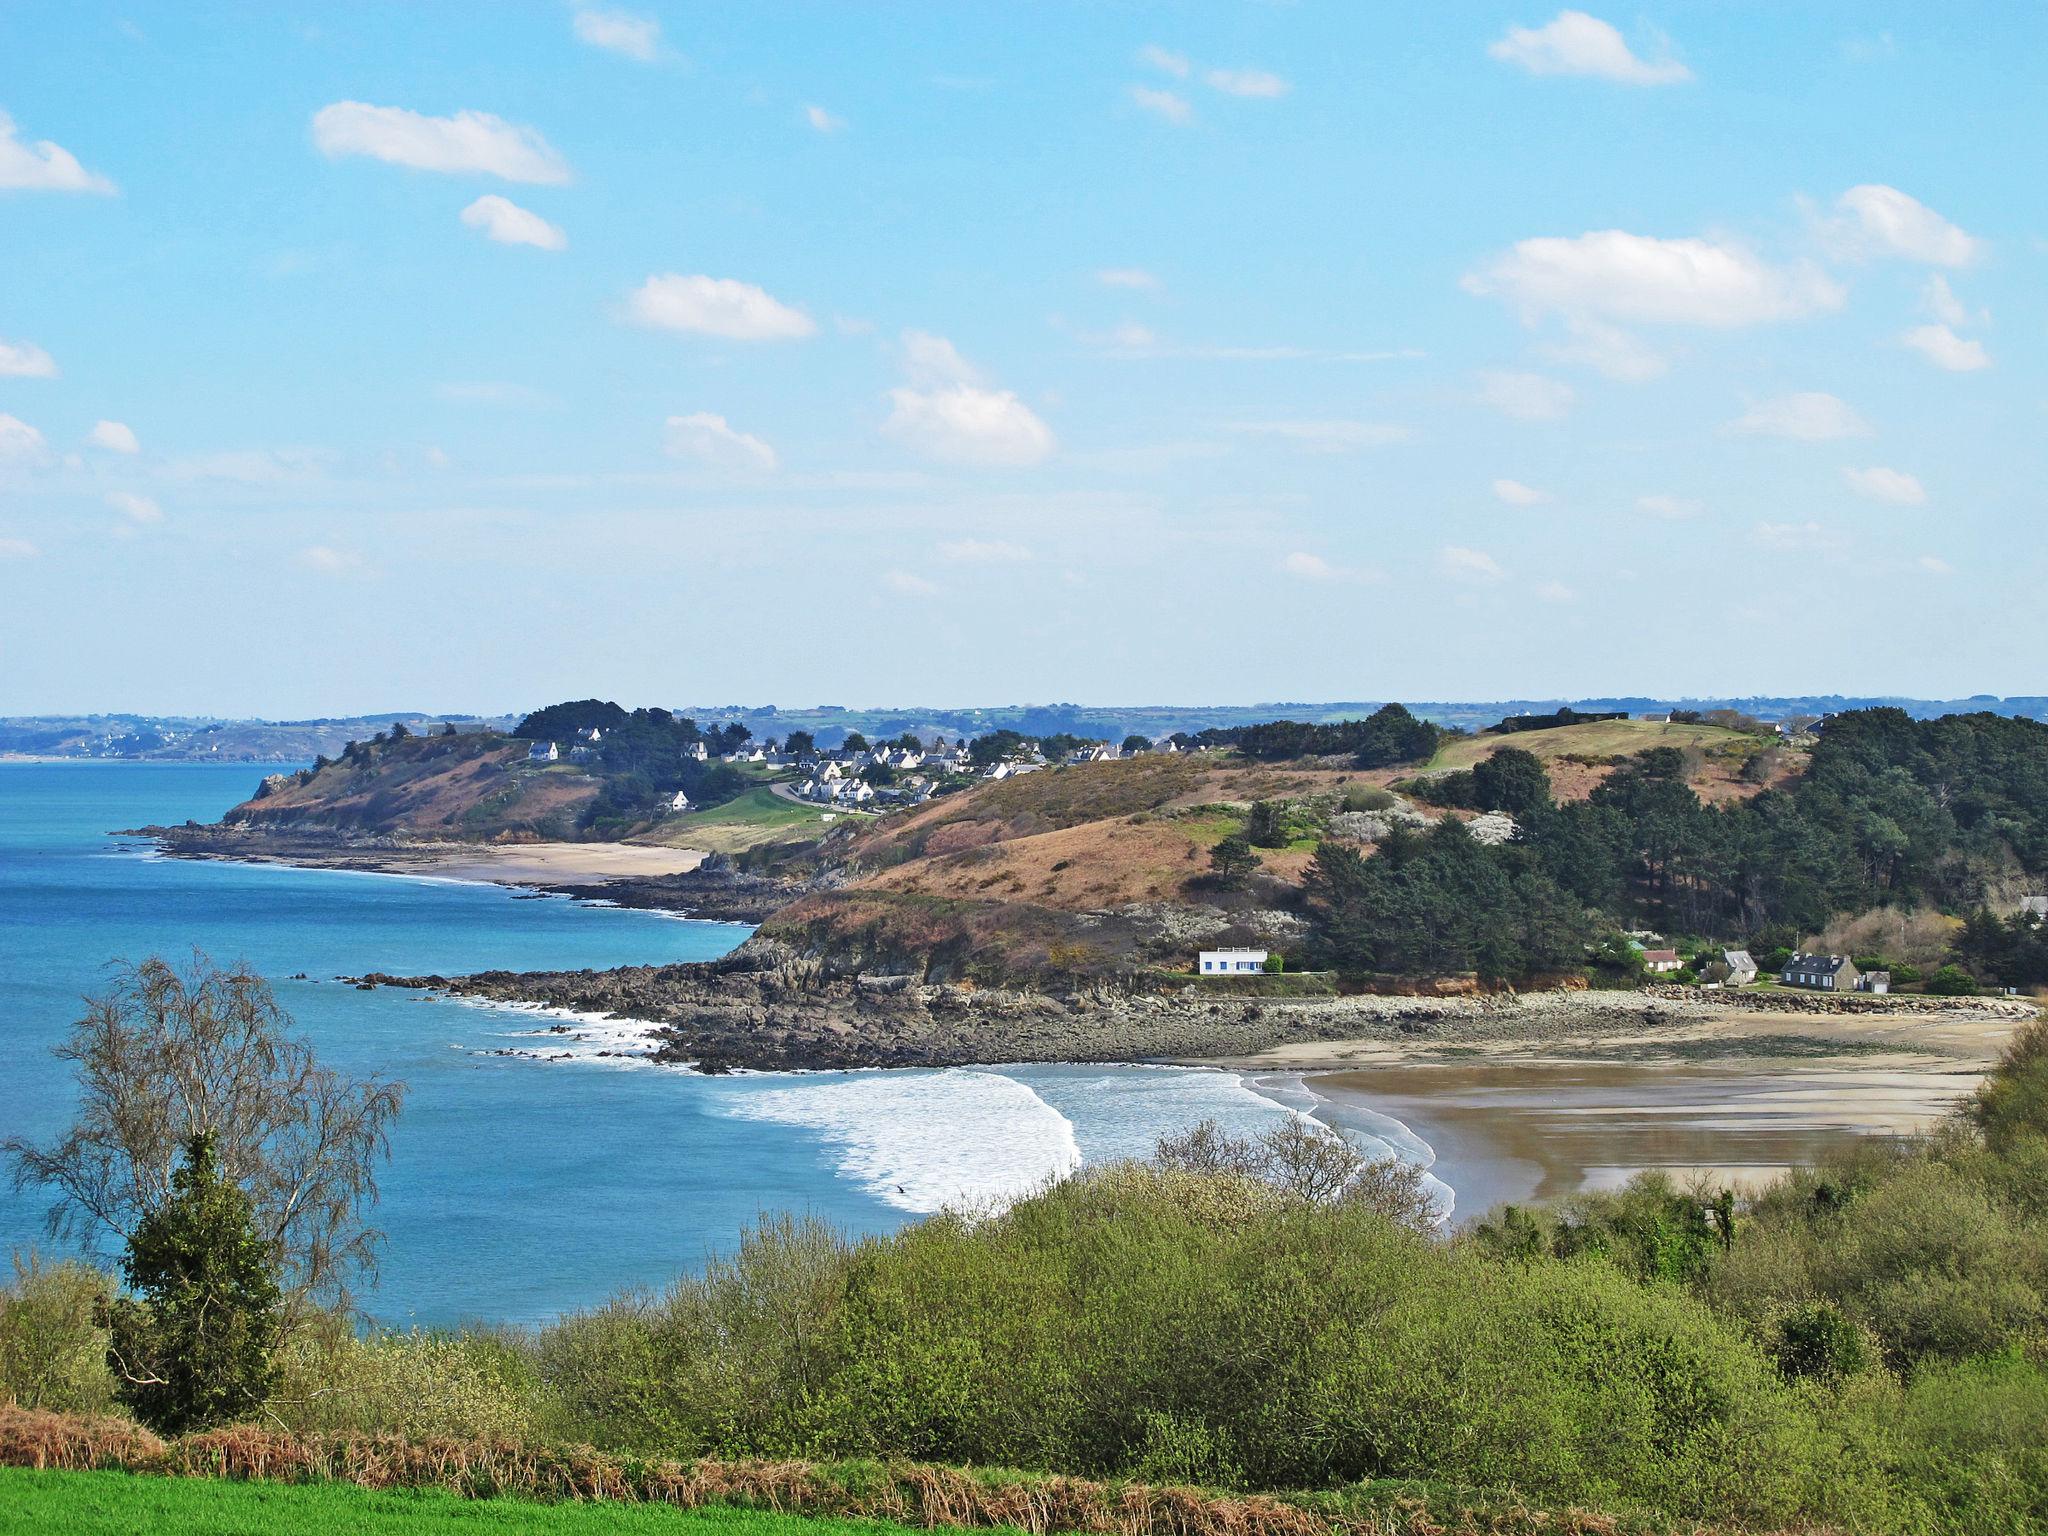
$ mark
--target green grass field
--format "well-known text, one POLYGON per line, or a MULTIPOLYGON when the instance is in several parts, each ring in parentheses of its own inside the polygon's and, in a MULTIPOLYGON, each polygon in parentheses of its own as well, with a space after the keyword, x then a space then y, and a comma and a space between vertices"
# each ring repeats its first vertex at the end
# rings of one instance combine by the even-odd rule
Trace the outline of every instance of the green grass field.
POLYGON ((817 836, 850 820, 864 819, 863 813, 844 810, 828 811, 786 800, 764 785, 710 809, 669 818, 658 829, 658 839, 664 844, 730 854, 767 843, 791 840, 806 835, 817 836))
POLYGON ((294 1485, 151 1477, 119 1472, 42 1472, 0 1468, 0 1536, 130 1536, 145 1532, 153 1536, 370 1536, 599 1536, 891 1536, 905 1529, 880 1522, 800 1517, 734 1509, 679 1510, 653 1506, 532 1503, 508 1500, 468 1500, 442 1492, 374 1492, 340 1484, 294 1485))
POLYGON ((1429 772, 1470 768, 1502 746, 1515 746, 1547 761, 1567 754, 1604 757, 1636 753, 1657 747, 1695 747, 1703 749, 1753 743, 1754 738, 1718 726, 1617 720, 1567 726, 1509 734, 1473 736, 1450 741, 1424 769, 1429 772))

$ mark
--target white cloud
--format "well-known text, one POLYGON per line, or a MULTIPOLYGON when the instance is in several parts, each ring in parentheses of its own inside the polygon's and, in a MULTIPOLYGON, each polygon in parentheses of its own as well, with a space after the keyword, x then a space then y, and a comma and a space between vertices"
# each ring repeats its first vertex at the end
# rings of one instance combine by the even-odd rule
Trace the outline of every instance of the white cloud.
POLYGON ((832 113, 821 105, 811 104, 804 107, 804 117, 809 126, 821 134, 831 134, 839 132, 847 127, 847 120, 832 113))
POLYGON ((112 195, 117 189, 107 177, 86 170, 72 154, 51 141, 22 141, 12 116, 0 110, 0 189, 86 193, 112 195))
POLYGON ((644 62, 655 62, 660 56, 660 23, 655 19, 626 12, 584 8, 577 11, 573 20, 574 35, 582 42, 644 62))
POLYGON ((1616 27, 1582 11, 1565 10, 1539 29, 1513 26, 1487 49, 1492 58, 1516 65, 1532 74, 1594 77, 1631 85, 1648 86, 1680 83, 1693 78, 1690 69, 1675 60, 1646 61, 1635 54, 1616 27))
POLYGON ((1019 563, 1032 560, 1031 550, 1012 541, 967 539, 943 542, 938 547, 943 558, 957 563, 978 564, 1019 563))
POLYGON ((1497 478, 1492 483, 1493 494, 1500 501, 1511 506, 1526 507, 1546 504, 1555 500, 1551 494, 1518 481, 1506 478, 1497 478))
POLYGON ((1590 320, 1729 328, 1797 318, 1840 307, 1845 295, 1840 285, 1811 262, 1775 267, 1740 246, 1697 238, 1665 239, 1606 229, 1571 237, 1540 237, 1523 240, 1461 281, 1468 292, 1509 302, 1531 325, 1550 312, 1580 323, 1590 320))
POLYGON ((665 448, 668 453, 681 457, 689 457, 720 466, 772 470, 777 467, 777 456, 771 445, 759 437, 734 430, 723 416, 708 411, 668 417, 665 423, 665 448))
POLYGON ((1955 568, 1947 561, 1935 555, 1922 555, 1915 562, 1916 566, 1927 574, 1943 577, 1953 575, 1955 568))
POLYGON ((1553 604, 1567 604, 1577 601, 1578 593, 1572 588, 1557 580, 1550 580, 1541 583, 1534 588, 1534 594, 1542 601, 1553 604))
POLYGON ((136 523, 151 524, 161 522, 164 515, 160 505, 155 499, 145 495, 124 491, 114 491, 106 494, 105 501, 108 506, 136 523))
POLYGON ((1489 371, 1480 373, 1477 400, 1515 419, 1529 421, 1548 421, 1562 419, 1571 409, 1577 398, 1576 391, 1569 385, 1539 374, 1507 371, 1489 371))
POLYGON ((1823 391, 1793 393, 1756 402, 1741 416, 1726 424, 1723 431, 1739 435, 1773 436, 1797 441, 1816 442, 1871 435, 1871 427, 1856 411, 1838 397, 1823 391))
POLYGON ((1977 371, 1991 366, 1991 358, 1981 342, 1960 336, 1948 324, 1929 324, 1909 329, 1900 336, 1901 342, 1944 370, 1956 372, 1977 371))
POLYGON ((921 390, 900 387, 889 392, 892 409, 882 431, 930 458, 959 463, 1016 466, 1035 464, 1051 454, 1056 442, 1050 428, 1012 392, 989 389, 962 383, 921 390))
POLYGON ((1274 99, 1284 96, 1291 90, 1291 82, 1269 71, 1253 69, 1234 70, 1217 68, 1208 70, 1204 76, 1205 82, 1213 89, 1225 94, 1243 98, 1274 99))
POLYGON ((567 163, 536 129, 506 122, 491 114, 466 110, 447 117, 434 117, 395 107, 381 107, 354 101, 339 101, 322 108, 312 117, 315 145, 330 158, 359 155, 411 168, 438 172, 488 174, 512 182, 558 184, 572 179, 567 163))
POLYGON ((1185 98, 1174 92, 1141 85, 1132 85, 1128 91, 1134 103, 1144 110, 1175 124, 1184 124, 1192 120, 1193 108, 1185 98))
POLYGON ((1459 546, 1444 546, 1439 552, 1438 562, 1441 572, 1450 579, 1471 584, 1496 584, 1506 579, 1506 573, 1492 556, 1480 550, 1459 546))
POLYGON ((1044 422, 1014 393, 987 386, 979 373, 947 338, 912 328, 900 337, 901 358, 912 385, 890 391, 891 410, 882 432, 928 457, 957 463, 1018 466, 1036 463, 1048 456, 1055 446, 1054 436, 1044 422))
POLYGON ((1851 188, 1836 201, 1842 218, 1831 232, 1846 253, 1867 256, 1893 256, 1937 266, 1958 267, 1970 265, 1983 252, 1983 243, 1907 194, 1884 184, 1867 184, 1851 188))
POLYGON ((365 563, 359 554, 325 545, 314 545, 302 549, 296 557, 297 563, 306 569, 330 576, 342 577, 360 574, 365 571, 365 563))
POLYGON ((1297 443, 1306 450, 1318 453, 1342 453, 1412 440, 1414 434, 1411 428, 1397 424, 1349 420, 1283 420, 1233 423, 1229 430, 1242 434, 1277 438, 1297 443))
POLYGON ((464 225, 484 231, 488 238, 497 243, 528 245, 548 250, 564 250, 568 242, 562 230, 542 217, 496 194, 488 194, 478 198, 462 210, 460 217, 464 225))
POLYGON ((1848 485, 1859 494, 1870 499, 1897 505, 1923 505, 1927 498, 1923 485, 1915 476, 1886 467, 1872 466, 1867 468, 1843 467, 1843 476, 1848 485))
POLYGON ((1184 54, 1174 52, 1155 44, 1147 44, 1138 51, 1137 58, 1140 63, 1177 78, 1187 79, 1191 70, 1190 59, 1184 54))
POLYGON ((108 420, 99 420, 86 438, 90 446, 125 455, 134 455, 140 452, 139 440, 133 430, 124 423, 108 420))
POLYGON ((1698 500, 1683 498, 1667 493, 1655 493, 1639 497, 1636 502, 1637 509, 1647 515, 1666 521, 1682 521, 1698 516, 1704 511, 1704 504, 1698 500))
POLYGON ((908 596, 927 597, 936 595, 940 589, 932 582, 913 573, 899 569, 894 569, 883 573, 882 583, 895 593, 908 596))
POLYGON ((0 339, 0 377, 49 378, 57 377, 59 371, 52 356, 41 347, 29 342, 11 343, 0 339))
POLYGON ((9 414, 0 413, 0 462, 21 459, 41 458, 45 449, 45 438, 39 429, 9 414))
POLYGON ((807 315, 776 300, 759 287, 735 280, 696 275, 665 274, 649 277, 627 302, 630 316, 643 326, 742 340, 779 340, 801 338, 814 334, 817 326, 807 315))
POLYGON ((1156 275, 1146 269, 1134 267, 1100 269, 1096 274, 1096 281, 1106 287, 1146 291, 1157 290, 1161 284, 1156 275))
POLYGON ((0 538, 0 560, 33 558, 38 552, 36 546, 27 540, 16 538, 0 538))
POLYGON ((1836 552, 1845 547, 1846 541, 1836 532, 1816 522, 1809 521, 1802 523, 1781 523, 1759 522, 1753 532, 1753 539, 1764 548, 1782 553, 1817 553, 1836 552))

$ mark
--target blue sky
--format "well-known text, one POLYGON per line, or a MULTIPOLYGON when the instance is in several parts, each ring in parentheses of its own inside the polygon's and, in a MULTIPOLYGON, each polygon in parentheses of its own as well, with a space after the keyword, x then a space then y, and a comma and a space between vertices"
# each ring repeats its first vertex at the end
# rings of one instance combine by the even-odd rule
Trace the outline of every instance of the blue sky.
POLYGON ((1788 692, 2040 692, 2047 648, 2048 184, 2040 173, 2048 24, 2039 5, 1684 3, 1582 12, 1509 4, 460 5, 108 5, 12 0, 0 22, 0 713, 86 708, 300 715, 398 707, 508 709, 591 692, 636 702, 1090 702, 1788 692))

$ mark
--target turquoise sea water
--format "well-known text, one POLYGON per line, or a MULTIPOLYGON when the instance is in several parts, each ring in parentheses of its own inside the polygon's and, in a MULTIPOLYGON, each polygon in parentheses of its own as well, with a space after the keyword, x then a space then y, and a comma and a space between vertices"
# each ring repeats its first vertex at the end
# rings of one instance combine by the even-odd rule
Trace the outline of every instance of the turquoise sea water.
MULTIPOLYGON (((915 1072, 746 1075, 713 1079, 608 1055, 631 1030, 574 1020, 563 1038, 535 1015, 339 985, 335 975, 590 967, 716 957, 744 939, 746 928, 521 896, 499 887, 406 877, 167 860, 108 835, 113 828, 213 819, 249 793, 262 770, 248 765, 0 764, 0 1133, 48 1138, 69 1122, 72 1083, 50 1052, 113 959, 204 950, 219 960, 245 959, 274 980, 280 1000, 331 1064, 409 1084, 376 1219, 388 1238, 380 1285, 364 1299, 372 1313, 389 1322, 539 1321, 630 1286, 656 1286, 732 1244, 743 1225, 764 1211, 807 1210, 853 1231, 887 1230, 949 1200, 997 1198, 1088 1161, 1144 1152, 1160 1134, 1211 1117, 1246 1131, 1290 1111, 1230 1073, 1147 1067, 1028 1067, 915 1072)), ((42 1198, 0 1187, 0 1247, 55 1252, 41 1229, 42 1198)))

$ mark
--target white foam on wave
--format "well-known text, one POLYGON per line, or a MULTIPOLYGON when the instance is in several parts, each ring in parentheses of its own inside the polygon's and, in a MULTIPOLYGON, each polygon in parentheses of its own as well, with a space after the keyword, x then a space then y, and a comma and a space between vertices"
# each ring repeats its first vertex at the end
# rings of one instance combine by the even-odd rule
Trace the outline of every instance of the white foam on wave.
POLYGON ((1077 1170, 1083 1161, 1073 1124, 1024 1083, 994 1072, 955 1068, 933 1071, 870 1072, 782 1087, 745 1087, 720 1106, 728 1115, 800 1127, 815 1132, 834 1153, 838 1171, 890 1206, 928 1214, 947 1207, 1003 1204, 1077 1170))
POLYGON ((1150 1158, 1161 1138, 1179 1134, 1212 1119, 1229 1135, 1254 1136, 1284 1118, 1287 1111, 1248 1085, 1242 1075, 1226 1070, 1180 1066, 1120 1064, 1112 1067, 1034 1064, 993 1069, 1029 1086, 1072 1121, 1086 1162, 1150 1158))
POLYGON ((487 1038, 515 1043, 484 1047, 462 1046, 477 1053, 614 1068, 640 1068, 665 1066, 653 1060, 659 1026, 653 1022, 526 1003, 506 1003, 455 996, 447 999, 462 1006, 522 1021, 547 1020, 543 1027, 499 1030, 487 1038))

